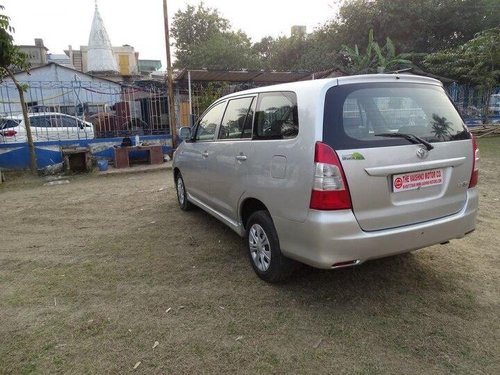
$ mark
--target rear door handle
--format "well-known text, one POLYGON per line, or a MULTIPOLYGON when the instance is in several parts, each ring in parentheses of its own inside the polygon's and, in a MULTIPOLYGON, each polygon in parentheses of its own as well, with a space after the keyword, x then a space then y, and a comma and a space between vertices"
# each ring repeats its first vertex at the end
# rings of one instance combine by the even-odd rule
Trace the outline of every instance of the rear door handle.
POLYGON ((247 156, 243 155, 238 155, 237 157, 236 155, 236 160, 241 161, 245 161, 247 160, 247 156))
POLYGON ((204 151, 202 154, 203 159, 204 158, 208 158, 209 154, 208 155, 208 151, 204 151))

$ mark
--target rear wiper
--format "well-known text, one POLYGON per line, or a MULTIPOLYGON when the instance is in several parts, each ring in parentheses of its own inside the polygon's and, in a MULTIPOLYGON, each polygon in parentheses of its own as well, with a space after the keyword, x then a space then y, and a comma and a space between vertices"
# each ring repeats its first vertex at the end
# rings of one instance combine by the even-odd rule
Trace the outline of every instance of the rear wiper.
POLYGON ((391 137, 402 138, 406 139, 412 143, 417 144, 421 144, 425 146, 428 151, 432 150, 434 147, 432 144, 425 140, 419 137, 412 134, 404 133, 378 133, 380 134, 375 134, 375 136, 387 137, 391 137))

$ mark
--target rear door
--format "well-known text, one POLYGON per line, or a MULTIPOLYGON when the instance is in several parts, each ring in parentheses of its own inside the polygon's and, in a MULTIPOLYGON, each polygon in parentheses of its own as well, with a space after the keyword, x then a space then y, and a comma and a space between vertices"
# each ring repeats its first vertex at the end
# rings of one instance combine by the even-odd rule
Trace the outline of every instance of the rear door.
POLYGON ((33 141, 46 141, 57 140, 57 134, 54 130, 53 124, 50 115, 38 115, 34 114, 36 115, 30 116, 30 122, 33 141))
POLYGON ((75 117, 67 115, 61 115, 61 118, 63 126, 60 130, 60 139, 93 139, 93 129, 91 125, 86 123, 75 117))
POLYGON ((467 191, 472 169, 472 142, 462 120, 441 87, 437 85, 409 83, 371 83, 339 86, 329 89, 326 99, 323 140, 336 150, 344 170, 352 199, 353 210, 362 230, 373 231, 418 223, 451 215, 461 210, 465 204, 467 191), (414 138, 412 143, 406 139, 389 137, 381 134, 414 135, 430 143, 433 149, 429 149, 414 138))

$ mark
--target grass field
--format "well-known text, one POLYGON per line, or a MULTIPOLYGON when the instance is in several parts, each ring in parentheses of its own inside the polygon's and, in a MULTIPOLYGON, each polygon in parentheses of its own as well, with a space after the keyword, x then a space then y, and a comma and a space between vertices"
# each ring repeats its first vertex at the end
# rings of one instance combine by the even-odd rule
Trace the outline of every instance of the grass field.
POLYGON ((165 374, 228 373, 431 374, 500 374, 500 301, 498 236, 500 232, 500 138, 481 139, 480 210, 477 231, 466 238, 401 256, 368 262, 356 268, 322 272, 304 266, 286 285, 267 285, 255 276, 246 257, 243 241, 227 228, 200 210, 184 213, 177 209, 171 171, 103 177, 74 175, 66 185, 44 186, 45 180, 19 176, 0 186, 0 373, 22 374, 37 373, 160 373, 165 374))

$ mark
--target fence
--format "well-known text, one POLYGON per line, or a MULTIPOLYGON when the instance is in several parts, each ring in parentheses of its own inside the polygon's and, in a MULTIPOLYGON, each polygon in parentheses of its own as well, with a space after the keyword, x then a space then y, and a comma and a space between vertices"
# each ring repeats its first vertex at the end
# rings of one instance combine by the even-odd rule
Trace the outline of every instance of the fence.
MULTIPOLYGON (((35 141, 42 141, 122 137, 134 135, 170 135, 167 96, 163 82, 147 81, 139 85, 125 85, 107 81, 74 81, 31 82, 25 95, 30 115, 35 141)), ((191 126, 195 117, 199 117, 210 104, 222 95, 254 87, 253 84, 231 84, 223 82, 212 82, 203 84, 193 84, 190 92, 187 87, 178 87, 175 93, 175 109, 178 126, 191 126)), ((453 84, 447 87, 450 96, 457 106, 468 126, 487 122, 500 122, 500 86, 489 93, 470 87, 453 84)), ((18 126, 22 123, 21 108, 16 88, 12 82, 6 81, 0 85, 0 143, 15 143, 26 142, 26 131, 18 126)))
MULTIPOLYGON (((168 100, 164 89, 153 84, 147 87, 129 86, 111 82, 74 80, 65 82, 30 82, 25 95, 35 141, 120 137, 134 135, 152 135, 169 134, 168 100)), ((5 82, 0 85, 0 129, 4 135, 0 140, 11 142, 25 142, 26 133, 22 126, 22 110, 15 84, 11 82, 5 82)))
POLYGON ((196 82, 192 84, 191 93, 188 88, 188 87, 180 85, 176 90, 176 111, 178 124, 182 126, 192 126, 194 118, 199 118, 208 107, 217 99, 225 95, 243 90, 257 87, 254 83, 232 84, 226 82, 212 82, 204 83, 196 82))
POLYGON ((447 87, 448 93, 460 112, 466 124, 470 126, 479 125, 485 123, 500 123, 500 87, 493 88, 492 90, 488 90, 462 85, 453 84, 447 87))
MULTIPOLYGON (((500 87, 497 87, 488 92, 474 87, 452 84, 446 88, 448 93, 458 109, 467 125, 472 126, 487 123, 500 123, 500 87)), ((255 84, 238 84, 234 85, 224 82, 212 83, 205 84, 193 84, 191 92, 191 112, 189 109, 189 92, 187 88, 183 87, 177 89, 176 110, 178 122, 183 126, 188 126, 192 124, 192 117, 199 117, 208 106, 216 99, 224 95, 246 89, 257 87, 255 84)))

